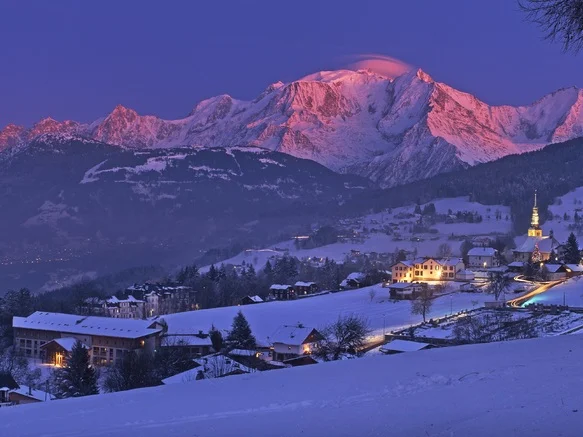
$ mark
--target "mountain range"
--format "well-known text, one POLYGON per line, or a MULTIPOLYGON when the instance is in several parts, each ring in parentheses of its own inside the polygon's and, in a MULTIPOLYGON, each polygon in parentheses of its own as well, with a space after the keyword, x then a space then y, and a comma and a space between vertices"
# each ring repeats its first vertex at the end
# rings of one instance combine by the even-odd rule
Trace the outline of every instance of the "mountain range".
POLYGON ((54 133, 79 136, 127 149, 150 149, 183 147, 258 147, 315 161, 337 172, 354 174, 368 178, 386 188, 511 155, 539 149, 549 144, 583 136, 583 91, 576 88, 565 88, 548 95, 528 106, 490 106, 472 95, 435 81, 423 70, 411 71, 393 80, 369 71, 340 70, 319 72, 287 84, 279 82, 270 85, 252 101, 237 100, 225 94, 199 102, 187 117, 176 120, 164 120, 152 115, 139 115, 136 111, 119 105, 108 115, 91 123, 43 119, 30 128, 8 124, 0 133, 0 151, 7 153, 31 142, 40 135, 54 133))

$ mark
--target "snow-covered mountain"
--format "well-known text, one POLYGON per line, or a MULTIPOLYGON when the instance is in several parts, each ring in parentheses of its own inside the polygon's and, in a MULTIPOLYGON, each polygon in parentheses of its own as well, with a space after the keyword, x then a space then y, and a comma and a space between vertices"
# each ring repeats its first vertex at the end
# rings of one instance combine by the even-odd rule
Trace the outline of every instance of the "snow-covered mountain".
POLYGON ((44 132, 72 133, 126 148, 161 148, 185 146, 223 147, 238 146, 257 146, 316 161, 335 171, 354 173, 390 186, 497 159, 504 156, 538 149, 548 144, 583 136, 583 91, 576 88, 561 89, 528 106, 490 106, 473 96, 435 81, 422 70, 412 71, 393 80, 368 71, 341 70, 316 73, 288 84, 278 82, 271 85, 253 101, 239 101, 225 94, 199 102, 187 117, 177 120, 164 120, 154 116, 141 116, 133 110, 119 105, 106 117, 90 124, 44 119, 29 129, 10 124, 0 132, 0 150, 28 142, 44 132))

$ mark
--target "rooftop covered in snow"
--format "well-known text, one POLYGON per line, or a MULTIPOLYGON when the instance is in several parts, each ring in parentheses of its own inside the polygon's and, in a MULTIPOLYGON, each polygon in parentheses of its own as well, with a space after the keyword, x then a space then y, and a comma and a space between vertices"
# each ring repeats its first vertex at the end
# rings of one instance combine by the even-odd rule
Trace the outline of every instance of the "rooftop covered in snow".
POLYGON ((495 255, 496 251, 494 248, 488 247, 474 247, 468 251, 468 255, 471 256, 486 256, 486 257, 495 255))
POLYGON ((321 336, 316 329, 309 327, 292 325, 290 326, 282 326, 275 331, 268 339, 273 343, 282 343, 282 344, 298 346, 304 344, 313 333, 319 340, 321 336))
POLYGON ((56 313, 42 312, 38 311, 27 317, 13 317, 13 328, 35 329, 39 330, 73 334, 97 335, 106 337, 127 338, 134 339, 160 333, 162 329, 156 328, 154 322, 146 320, 127 319, 103 317, 75 315, 56 313))

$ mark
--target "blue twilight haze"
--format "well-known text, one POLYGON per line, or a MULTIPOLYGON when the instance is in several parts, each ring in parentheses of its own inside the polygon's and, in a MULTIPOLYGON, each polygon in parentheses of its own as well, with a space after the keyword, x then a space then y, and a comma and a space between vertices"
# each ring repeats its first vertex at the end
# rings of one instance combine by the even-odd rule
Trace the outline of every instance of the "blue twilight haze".
POLYGON ((319 70, 342 68, 363 54, 379 54, 399 59, 425 70, 437 80, 473 94, 490 104, 527 104, 561 87, 583 86, 583 56, 561 53, 561 47, 542 40, 537 27, 525 21, 514 0, 386 1, 300 1, 286 2, 233 0, 206 2, 184 1, 162 2, 145 1, 55 2, 21 1, 0 3, 0 128, 11 122, 28 126, 43 117, 90 121, 109 113, 118 102, 141 113, 173 118, 184 116, 202 99, 225 93, 241 99, 252 99, 269 84, 278 80, 290 81, 319 70))

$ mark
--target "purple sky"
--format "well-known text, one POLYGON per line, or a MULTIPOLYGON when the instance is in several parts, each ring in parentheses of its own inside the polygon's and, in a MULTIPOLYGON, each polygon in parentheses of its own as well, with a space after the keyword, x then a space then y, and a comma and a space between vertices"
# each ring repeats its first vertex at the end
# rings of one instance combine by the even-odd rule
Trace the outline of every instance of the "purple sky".
POLYGON ((514 0, 378 1, 215 1, 95 1, 19 2, 0 2, 0 128, 10 122, 29 125, 43 117, 89 121, 109 113, 118 102, 141 112, 172 119, 186 115, 201 99, 224 93, 243 99, 252 99, 269 84, 278 80, 289 81, 318 70, 339 68, 350 63, 356 54, 371 53, 392 56, 424 69, 437 80, 471 93, 491 104, 526 104, 558 88, 575 85, 583 88, 583 55, 563 54, 560 46, 542 40, 538 28, 525 21, 514 0))

